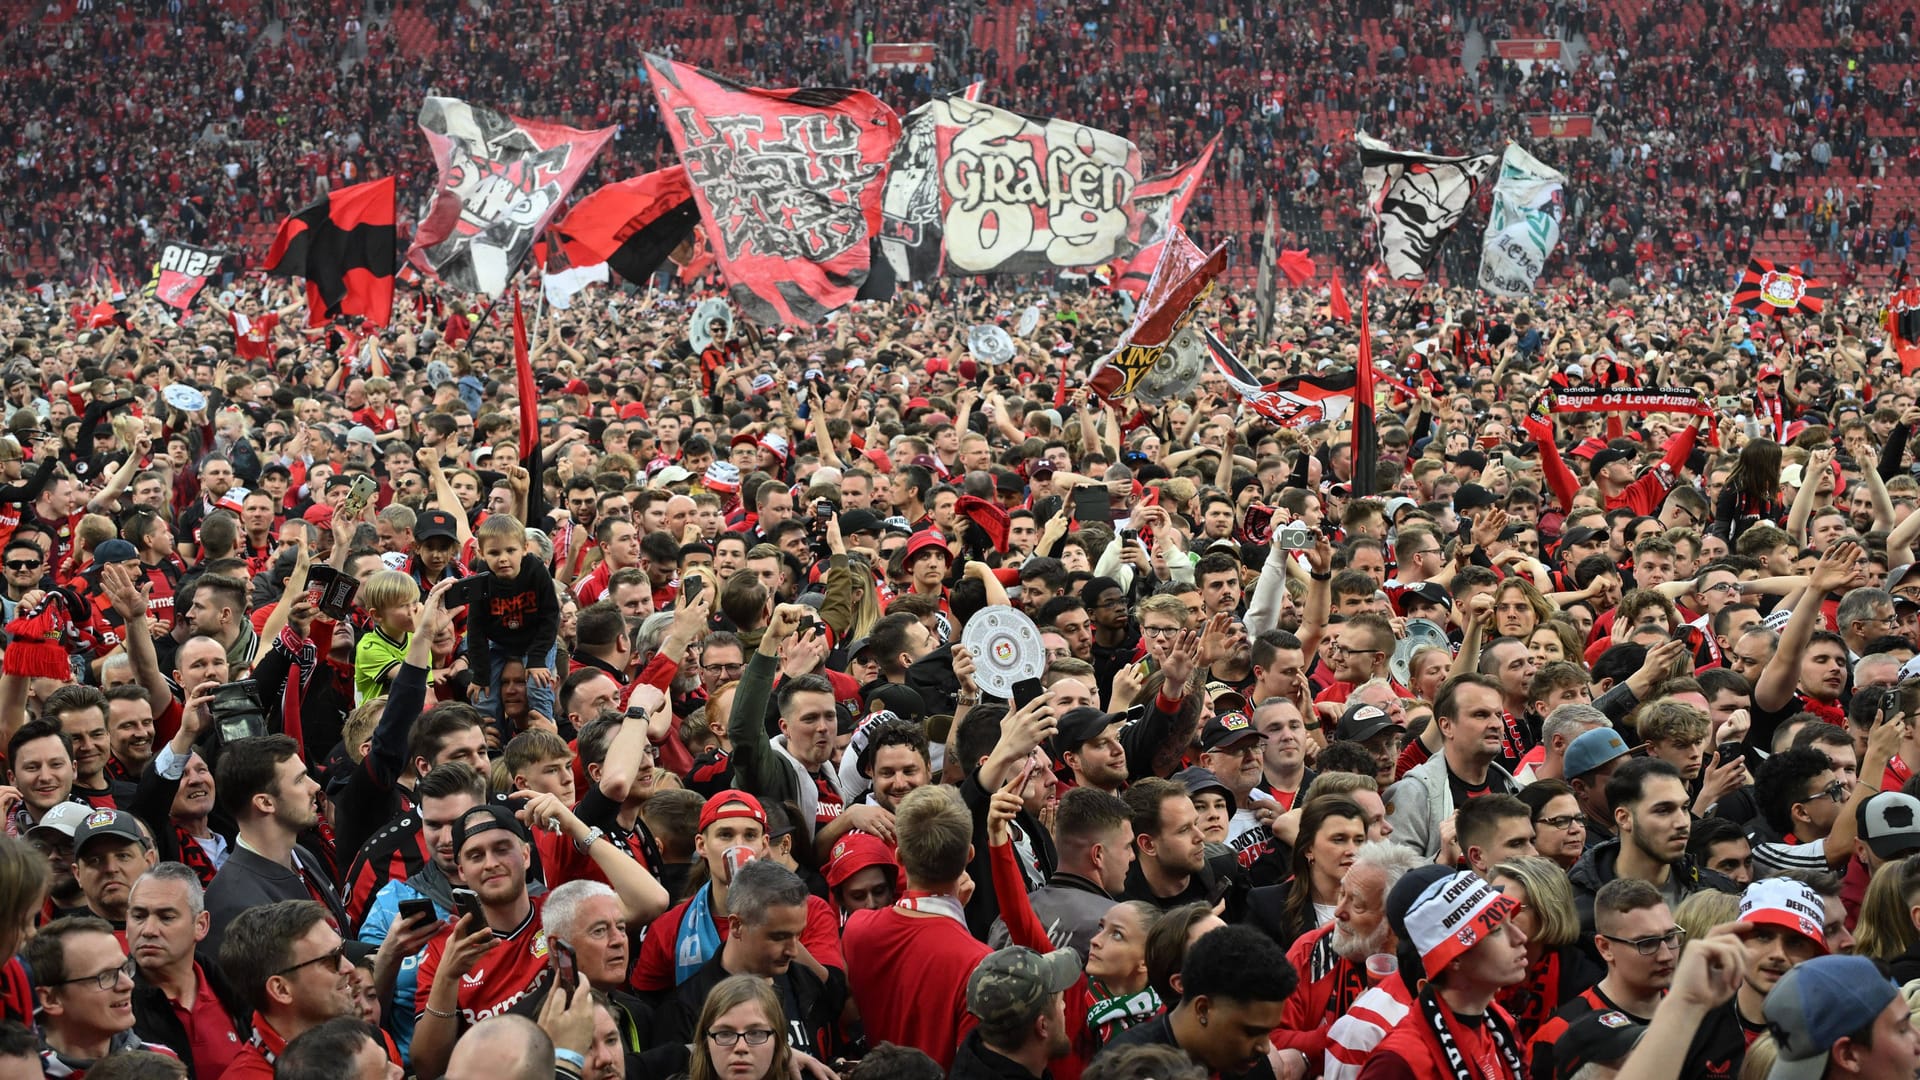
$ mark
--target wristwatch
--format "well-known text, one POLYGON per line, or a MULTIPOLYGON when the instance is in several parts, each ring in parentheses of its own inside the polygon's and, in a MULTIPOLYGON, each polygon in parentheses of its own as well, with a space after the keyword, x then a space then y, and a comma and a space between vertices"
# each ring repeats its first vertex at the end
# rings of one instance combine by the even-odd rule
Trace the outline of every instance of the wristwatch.
POLYGON ((598 827, 592 827, 585 836, 574 840, 574 845, 579 853, 586 855, 594 844, 605 837, 604 830, 598 827))

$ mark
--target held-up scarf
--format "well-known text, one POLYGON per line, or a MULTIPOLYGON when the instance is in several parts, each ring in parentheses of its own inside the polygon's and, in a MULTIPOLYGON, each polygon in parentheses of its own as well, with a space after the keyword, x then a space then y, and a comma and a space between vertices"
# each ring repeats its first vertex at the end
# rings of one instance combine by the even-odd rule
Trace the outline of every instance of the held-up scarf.
POLYGON ((1089 988, 1094 998, 1089 1007, 1087 1015, 1087 1027, 1098 1033, 1099 1044, 1103 1045, 1118 1033, 1156 1016, 1161 1010, 1162 1002, 1151 986, 1131 994, 1117 994, 1107 997, 1105 987, 1090 980, 1089 988))
POLYGON ((699 889, 689 902, 680 923, 676 938, 674 955, 676 984, 683 983, 699 970, 720 948, 720 941, 716 925, 711 914, 711 880, 699 889))
POLYGON ((1441 1048, 1445 1064, 1453 1080, 1485 1080, 1522 1080, 1526 1075, 1519 1056, 1515 1036, 1496 1008, 1490 1007, 1484 1019, 1491 1048, 1476 1062, 1469 1062, 1461 1048, 1462 1040, 1454 1034, 1456 1021, 1452 1013, 1439 999, 1434 987, 1429 984, 1419 995, 1418 1002, 1423 1020, 1441 1048))

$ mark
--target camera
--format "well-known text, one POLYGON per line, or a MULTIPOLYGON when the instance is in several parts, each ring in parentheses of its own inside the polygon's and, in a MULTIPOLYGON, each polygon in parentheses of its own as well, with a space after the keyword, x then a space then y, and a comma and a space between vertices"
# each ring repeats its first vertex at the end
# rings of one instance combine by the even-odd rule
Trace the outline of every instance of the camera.
POLYGON ((208 710, 223 741, 228 743, 266 733, 266 719, 257 681, 246 679, 217 686, 208 704, 208 710))
POLYGON ((1287 550, 1307 550, 1314 547, 1312 532, 1309 528, 1301 526, 1285 527, 1278 530, 1278 546, 1287 550))

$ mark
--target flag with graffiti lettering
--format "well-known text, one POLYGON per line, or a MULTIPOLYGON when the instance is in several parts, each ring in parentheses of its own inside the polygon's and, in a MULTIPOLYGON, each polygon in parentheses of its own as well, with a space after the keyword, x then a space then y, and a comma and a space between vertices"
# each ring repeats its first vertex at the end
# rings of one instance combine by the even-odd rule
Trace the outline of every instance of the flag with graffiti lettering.
POLYGON ((650 53, 645 59, 666 126, 691 182, 707 240, 740 312, 761 326, 818 324, 832 311, 853 301, 870 275, 873 236, 881 230, 883 184, 889 160, 902 137, 900 118, 886 105, 865 91, 835 88, 768 89, 751 87, 650 53))
POLYGON ((1485 233, 1479 277, 1479 287, 1492 295, 1512 297, 1531 294, 1559 240, 1560 225, 1564 215, 1564 175, 1539 161, 1516 143, 1508 143, 1492 193, 1492 204, 1485 233))
POLYGON ((1043 272, 1096 266, 1131 253, 1129 233, 1142 162, 1136 145, 1120 136, 1066 120, 1033 118, 985 104, 957 99, 932 101, 946 270, 953 275, 1043 272))
POLYGON ((1146 289, 1162 249, 1173 229, 1180 224, 1186 209, 1205 177, 1219 137, 1215 135, 1197 159, 1171 171, 1142 181, 1135 190, 1129 242, 1137 247, 1128 259, 1113 286, 1139 299, 1146 289))
POLYGON ((439 171, 438 186, 416 231, 406 260, 457 290, 499 297, 536 242, 616 128, 589 131, 525 120, 451 98, 427 97, 417 119, 432 148, 439 171))
MULTIPOLYGON (((1160 261, 1138 306, 1135 318, 1114 349, 1097 361, 1089 375, 1089 387, 1102 398, 1115 399, 1134 395, 1169 354, 1169 343, 1191 321, 1214 281, 1226 269, 1226 244, 1205 253, 1177 226, 1163 246, 1160 261)), ((1193 366, 1192 378, 1198 379, 1203 358, 1196 347, 1190 357, 1183 351, 1180 358, 1193 366)))
MULTIPOLYGON (((881 250, 897 281, 930 281, 940 275, 942 239, 934 115, 930 102, 913 110, 905 117, 903 135, 890 161, 882 196, 882 224, 879 239, 881 250)), ((961 94, 965 100, 978 102, 984 83, 974 82, 961 94)))
POLYGON ((201 247, 176 240, 168 240, 163 244, 151 278, 143 290, 146 295, 182 312, 186 312, 209 280, 219 273, 224 254, 218 250, 201 247))
POLYGON ((1424 281, 1442 242, 1454 229, 1499 159, 1493 154, 1446 157, 1411 151, 1400 151, 1361 132, 1354 135, 1359 147, 1364 205, 1374 225, 1382 263, 1389 277, 1399 281, 1424 281))

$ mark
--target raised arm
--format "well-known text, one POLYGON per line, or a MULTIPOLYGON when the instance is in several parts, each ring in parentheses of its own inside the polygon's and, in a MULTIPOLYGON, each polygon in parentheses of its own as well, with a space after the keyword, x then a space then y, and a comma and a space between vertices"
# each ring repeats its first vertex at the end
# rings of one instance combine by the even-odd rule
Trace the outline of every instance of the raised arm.
MULTIPOLYGON (((1802 658, 1817 624, 1823 616, 1822 603, 1827 594, 1852 582, 1860 572, 1861 548, 1853 542, 1842 542, 1828 549, 1811 575, 1809 588, 1802 601, 1794 605, 1792 615, 1781 633, 1774 658, 1763 670, 1753 689, 1753 701, 1756 711, 1774 712, 1783 709, 1792 698, 1798 682, 1802 658)), ((1772 735, 1771 731, 1752 730, 1749 735, 1749 742, 1758 745, 1772 735)))
POLYGON ((1830 469, 1833 456, 1832 447, 1823 447, 1812 451, 1802 475, 1802 483, 1791 506, 1786 529, 1791 540, 1798 546, 1804 546, 1806 542, 1806 525, 1814 507, 1816 496, 1815 477, 1820 470, 1830 469))

